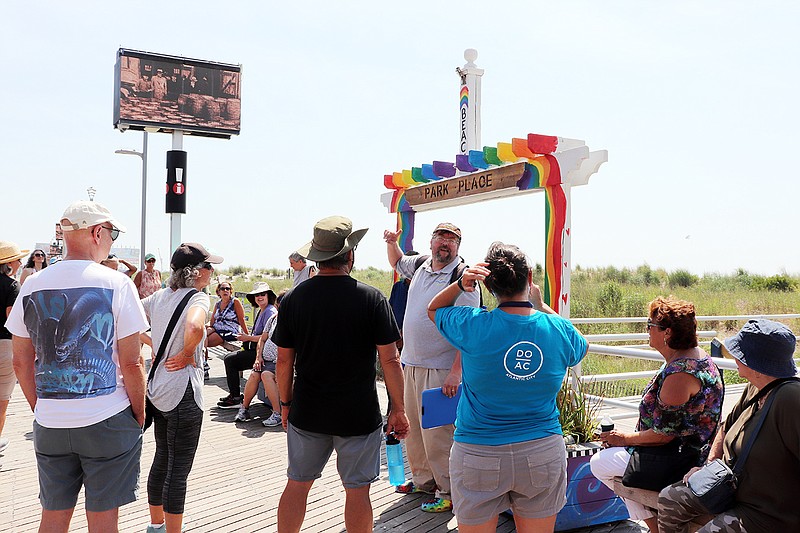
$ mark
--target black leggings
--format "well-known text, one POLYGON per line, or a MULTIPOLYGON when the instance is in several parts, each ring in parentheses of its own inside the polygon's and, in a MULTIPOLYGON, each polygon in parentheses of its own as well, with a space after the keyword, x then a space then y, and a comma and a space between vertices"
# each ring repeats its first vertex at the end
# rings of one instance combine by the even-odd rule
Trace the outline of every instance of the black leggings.
POLYGON ((162 412, 156 409, 154 417, 154 430, 156 449, 147 484, 148 504, 156 506, 163 506, 165 512, 172 514, 183 514, 187 488, 187 479, 192 467, 199 441, 203 416, 203 412, 196 404, 191 382, 189 382, 184 396, 175 408, 167 412, 162 412))
POLYGON ((240 387, 240 379, 239 372, 252 369, 256 356, 256 351, 253 349, 245 349, 231 353, 224 358, 224 363, 228 388, 231 396, 241 396, 240 387))

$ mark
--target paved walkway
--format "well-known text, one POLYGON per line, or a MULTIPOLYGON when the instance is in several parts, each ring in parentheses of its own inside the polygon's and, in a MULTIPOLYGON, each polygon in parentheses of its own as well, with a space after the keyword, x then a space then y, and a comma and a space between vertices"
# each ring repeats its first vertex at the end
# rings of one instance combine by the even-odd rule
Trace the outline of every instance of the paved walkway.
MULTIPOLYGON (((217 398, 226 394, 223 363, 217 358, 211 360, 212 378, 205 386, 206 409, 198 454, 189 481, 185 527, 186 532, 238 532, 275 531, 277 504, 286 480, 286 438, 281 428, 265 428, 259 422, 271 413, 265 405, 255 402, 250 412, 257 418, 245 423, 233 423, 236 410, 221 410, 216 407, 217 398)), ((0 457, 0 531, 7 533, 23 533, 37 530, 41 510, 38 500, 38 485, 31 430, 33 416, 18 386, 11 401, 4 435, 11 439, 10 445, 0 457)), ((374 510, 375 532, 442 532, 456 530, 452 513, 430 514, 419 512, 421 496, 399 496, 388 483, 384 457, 380 480, 373 484, 371 492, 374 510)), ((344 532, 342 515, 344 496, 332 458, 311 491, 303 532, 344 532)), ((145 483, 154 451, 153 432, 145 433, 139 500, 120 509, 120 532, 144 533, 148 522, 145 483)), ((588 533, 639 533, 647 530, 636 523, 626 521, 615 524, 579 530, 588 533)), ((87 531, 82 495, 72 521, 71 531, 87 531)), ((502 515, 496 531, 509 532, 515 530, 511 519, 502 515)))

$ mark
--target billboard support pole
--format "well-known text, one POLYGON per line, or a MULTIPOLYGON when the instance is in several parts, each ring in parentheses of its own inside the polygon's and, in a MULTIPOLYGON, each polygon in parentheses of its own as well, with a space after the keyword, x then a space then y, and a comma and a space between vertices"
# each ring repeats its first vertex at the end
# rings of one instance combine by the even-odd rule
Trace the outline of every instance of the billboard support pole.
MULTIPOLYGON (((170 213, 170 254, 174 252, 181 243, 181 213, 170 213)), ((172 134, 172 150, 183 150, 183 132, 180 130, 175 130, 172 134)))
POLYGON ((148 140, 148 132, 143 130, 143 146, 141 158, 142 158, 142 188, 141 211, 140 259, 140 268, 145 269, 146 241, 146 203, 147 181, 147 162, 148 140))

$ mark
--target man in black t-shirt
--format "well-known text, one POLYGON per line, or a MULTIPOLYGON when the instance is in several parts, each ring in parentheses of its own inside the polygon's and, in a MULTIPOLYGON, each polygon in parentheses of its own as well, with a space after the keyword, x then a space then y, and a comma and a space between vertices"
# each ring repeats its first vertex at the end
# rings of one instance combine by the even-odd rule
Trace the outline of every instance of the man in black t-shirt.
POLYGON ((314 239, 297 251, 304 258, 318 263, 318 274, 290 291, 284 298, 273 340, 278 347, 277 378, 280 394, 283 426, 286 430, 289 460, 288 480, 278 507, 278 533, 299 531, 305 514, 308 494, 314 480, 319 477, 333 450, 337 451, 337 467, 346 492, 345 524, 348 531, 372 531, 372 510, 369 494, 370 484, 378 478, 380 468, 381 418, 376 387, 376 350, 384 371, 385 382, 392 404, 387 421, 387 431, 403 439, 409 429, 403 402, 403 377, 395 344, 400 335, 389 304, 381 292, 350 277, 354 261, 355 248, 368 229, 353 231, 350 219, 334 216, 319 221, 314 228, 314 239))

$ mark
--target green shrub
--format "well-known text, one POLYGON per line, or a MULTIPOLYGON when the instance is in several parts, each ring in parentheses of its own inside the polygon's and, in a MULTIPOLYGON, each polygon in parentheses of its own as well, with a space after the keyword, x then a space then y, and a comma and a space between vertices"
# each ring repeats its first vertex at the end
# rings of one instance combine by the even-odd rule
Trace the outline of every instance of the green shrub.
POLYGON ((670 286, 675 287, 682 287, 686 288, 695 285, 700 279, 695 275, 686 270, 680 269, 669 274, 668 278, 670 286))
POLYGON ((795 282, 785 274, 781 274, 759 279, 754 288, 778 292, 790 292, 794 290, 795 282))
POLYGON ((645 264, 637 267, 633 281, 637 284, 648 286, 649 285, 658 285, 662 282, 657 273, 653 271, 649 265, 645 264))
POLYGON ((243 265, 236 265, 229 268, 229 274, 233 276, 246 274, 250 269, 247 267, 243 265))
POLYGON ((615 316, 619 316, 622 311, 623 292, 619 284, 615 282, 611 281, 605 284, 601 289, 597 299, 597 306, 603 316, 611 317, 615 316))

